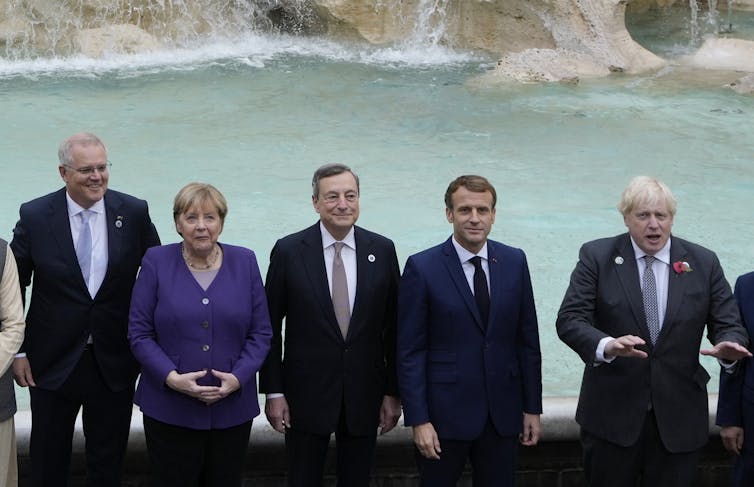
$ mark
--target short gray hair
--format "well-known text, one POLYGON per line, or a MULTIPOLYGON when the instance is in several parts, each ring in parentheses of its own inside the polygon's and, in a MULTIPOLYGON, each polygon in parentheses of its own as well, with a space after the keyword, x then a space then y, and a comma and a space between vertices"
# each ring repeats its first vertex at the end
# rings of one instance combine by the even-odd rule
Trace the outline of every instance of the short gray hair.
POLYGON ((66 166, 71 166, 73 162, 73 146, 80 145, 86 146, 91 145, 97 145, 102 147, 106 151, 105 145, 95 134, 84 132, 69 137, 60 144, 58 152, 59 164, 66 166))
POLYGON ((347 165, 339 163, 329 163, 318 168, 314 173, 312 180, 312 194, 313 198, 317 199, 319 194, 319 183, 321 179, 341 174, 347 172, 352 174, 356 183, 357 189, 360 193, 359 180, 358 175, 347 165))

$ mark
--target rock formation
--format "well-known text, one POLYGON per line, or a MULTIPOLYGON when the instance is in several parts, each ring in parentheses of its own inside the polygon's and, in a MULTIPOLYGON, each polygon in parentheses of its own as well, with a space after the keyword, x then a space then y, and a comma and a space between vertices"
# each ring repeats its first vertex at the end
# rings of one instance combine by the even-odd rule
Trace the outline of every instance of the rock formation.
MULTIPOLYGON (((501 57, 494 73, 487 77, 489 81, 573 81, 583 77, 607 75, 612 72, 639 73, 657 70, 668 63, 634 41, 625 26, 626 10, 641 12, 653 8, 688 5, 689 0, 248 0, 215 1, 211 0, 83 0, 0 0, 0 57, 23 58, 80 54, 100 56, 107 52, 134 53, 168 47, 184 47, 207 36, 231 36, 258 29, 275 29, 302 34, 320 34, 339 39, 354 39, 380 45, 419 41, 465 49, 480 49, 501 57)), ((719 53, 732 50, 732 56, 754 58, 750 45, 706 46, 690 64, 701 68, 721 61, 719 53)), ((754 8, 754 0, 735 0, 736 8, 754 8)), ((727 0, 718 0, 719 8, 725 8, 727 0)))

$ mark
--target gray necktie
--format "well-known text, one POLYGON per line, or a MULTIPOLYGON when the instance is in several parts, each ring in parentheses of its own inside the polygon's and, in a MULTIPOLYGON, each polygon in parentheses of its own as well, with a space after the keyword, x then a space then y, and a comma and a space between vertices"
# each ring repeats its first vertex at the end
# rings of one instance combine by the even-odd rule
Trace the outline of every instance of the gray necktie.
POLYGON ((656 343, 660 330, 660 326, 655 277, 652 269, 652 265, 655 259, 653 256, 645 255, 645 267, 642 279, 642 293, 647 325, 649 331, 652 344, 656 343))
POLYGON ((341 251, 344 245, 343 242, 334 242, 335 251, 332 269, 332 301, 335 313, 344 340, 347 335, 350 318, 350 307, 348 289, 346 274, 341 255, 341 251))
POLYGON ((88 210, 84 210, 79 213, 81 221, 81 227, 76 249, 76 254, 85 283, 88 285, 90 276, 92 255, 92 236, 89 222, 92 212, 88 210))

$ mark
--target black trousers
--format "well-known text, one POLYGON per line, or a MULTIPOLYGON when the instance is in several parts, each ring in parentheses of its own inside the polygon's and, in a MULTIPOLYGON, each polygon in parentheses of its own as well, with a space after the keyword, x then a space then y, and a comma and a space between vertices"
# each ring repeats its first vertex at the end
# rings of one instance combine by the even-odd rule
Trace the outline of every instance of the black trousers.
POLYGON ((512 487, 515 482, 515 471, 518 443, 518 438, 514 436, 502 436, 498 434, 489 418, 482 433, 474 440, 465 440, 439 439, 441 451, 439 460, 428 459, 424 457, 416 450, 416 456, 420 477, 420 487, 456 487, 468 459, 472 467, 472 486, 477 487, 512 487))
POLYGON ((638 442, 628 447, 622 447, 594 436, 582 429, 581 438, 584 454, 584 467, 587 483, 591 487, 635 487, 639 485, 643 487, 688 487, 694 485, 696 469, 701 450, 679 453, 671 453, 664 446, 659 434, 654 413, 648 410, 638 442))
POLYGON ((82 408, 82 422, 85 439, 85 452, 87 472, 87 487, 120 487, 121 472, 128 439, 133 402, 133 386, 122 391, 112 392, 104 382, 91 350, 86 350, 69 377, 59 390, 53 391, 30 387, 30 400, 32 416, 32 426, 30 442, 31 476, 31 486, 36 487, 68 486, 69 481, 72 441, 77 414, 82 408))
MULTIPOLYGON (((295 429, 295 424, 293 428, 286 430, 285 441, 287 455, 288 477, 288 487, 321 487, 325 463, 331 435, 319 435, 295 429)), ((354 435, 349 432, 345 424, 345 420, 341 410, 341 415, 338 428, 335 432, 337 466, 336 464, 337 487, 368 487, 374 456, 376 444, 376 427, 374 434, 366 435, 354 435)))
POLYGON ((143 420, 146 443, 152 469, 152 487, 238 487, 242 486, 245 461, 249 443, 252 421, 224 429, 198 430, 163 423, 145 415, 143 420))

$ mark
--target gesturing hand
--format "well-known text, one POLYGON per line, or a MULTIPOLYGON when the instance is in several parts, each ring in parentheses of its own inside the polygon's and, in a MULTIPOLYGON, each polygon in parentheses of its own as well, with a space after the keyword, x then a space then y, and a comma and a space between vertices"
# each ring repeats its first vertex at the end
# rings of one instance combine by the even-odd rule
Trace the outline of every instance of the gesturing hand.
POLYGON ((645 358, 649 355, 645 352, 634 347, 645 344, 645 341, 640 337, 632 335, 625 335, 609 341, 605 346, 604 353, 605 357, 614 357, 618 356, 625 357, 630 357, 645 358))

